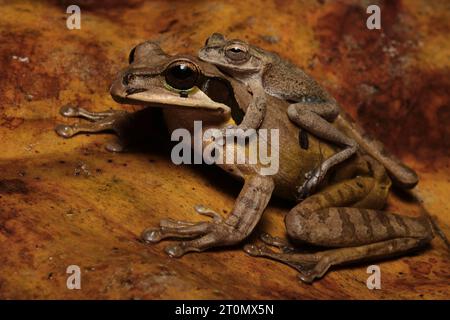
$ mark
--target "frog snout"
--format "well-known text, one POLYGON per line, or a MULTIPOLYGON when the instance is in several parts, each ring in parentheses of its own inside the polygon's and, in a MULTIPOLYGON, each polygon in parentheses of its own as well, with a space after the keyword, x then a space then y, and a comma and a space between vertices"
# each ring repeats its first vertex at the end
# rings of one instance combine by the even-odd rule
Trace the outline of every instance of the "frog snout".
POLYGON ((114 80, 111 85, 110 88, 110 93, 112 97, 124 98, 126 96, 127 86, 126 80, 127 81, 129 81, 129 79, 125 80, 125 75, 128 73, 120 73, 114 80))

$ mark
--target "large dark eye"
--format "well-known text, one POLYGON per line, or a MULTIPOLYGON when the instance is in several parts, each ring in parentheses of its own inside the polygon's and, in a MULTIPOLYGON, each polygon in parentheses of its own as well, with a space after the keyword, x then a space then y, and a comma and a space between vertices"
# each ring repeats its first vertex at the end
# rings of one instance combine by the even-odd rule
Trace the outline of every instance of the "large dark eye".
POLYGON ((229 58, 236 61, 242 61, 247 59, 248 57, 248 52, 246 47, 240 44, 230 44, 225 50, 225 55, 229 58))
POLYGON ((134 62, 136 47, 135 47, 130 51, 128 61, 129 59, 129 64, 133 63, 134 62))
POLYGON ((168 85, 176 89, 181 90, 187 90, 192 88, 196 85, 199 74, 198 70, 193 64, 186 61, 177 61, 168 66, 165 71, 165 79, 168 85))

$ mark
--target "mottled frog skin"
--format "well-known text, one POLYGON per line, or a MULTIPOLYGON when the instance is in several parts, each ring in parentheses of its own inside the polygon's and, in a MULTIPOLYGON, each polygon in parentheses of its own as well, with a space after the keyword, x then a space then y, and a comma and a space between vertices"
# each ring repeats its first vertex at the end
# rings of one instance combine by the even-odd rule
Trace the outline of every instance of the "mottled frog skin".
POLYGON ((395 183, 404 188, 412 188, 417 184, 418 178, 415 172, 403 164, 392 155, 387 153, 379 142, 367 136, 362 129, 343 112, 334 98, 311 77, 300 68, 276 54, 265 50, 238 39, 227 40, 224 36, 218 33, 213 33, 207 40, 204 47, 199 51, 199 58, 207 62, 215 64, 220 69, 247 86, 253 94, 253 98, 242 122, 239 126, 245 128, 258 128, 262 122, 267 112, 267 96, 274 96, 290 103, 286 106, 286 111, 290 120, 308 132, 322 139, 340 146, 341 150, 318 164, 316 168, 308 173, 305 182, 299 189, 299 194, 303 198, 314 191, 331 168, 348 159, 360 148, 383 164, 393 178, 395 183))
MULTIPOLYGON (((302 201, 298 201, 298 186, 304 183, 306 173, 312 170, 324 159, 338 152, 335 145, 310 135, 308 149, 302 148, 299 143, 299 128, 289 120, 285 111, 289 103, 281 99, 267 95, 268 108, 260 128, 279 129, 279 171, 273 175, 260 175, 261 164, 245 164, 219 165, 227 174, 231 174, 243 181, 243 187, 230 214, 225 218, 215 211, 200 205, 195 207, 196 212, 212 217, 210 221, 197 222, 179 221, 169 218, 161 219, 159 226, 150 228, 143 232, 142 239, 149 243, 155 243, 167 238, 185 238, 165 248, 170 257, 180 257, 189 252, 199 252, 210 248, 239 244, 252 232, 259 221, 272 195, 298 202, 285 217, 286 232, 292 243, 305 243, 330 248, 316 253, 298 253, 290 242, 265 234, 261 237, 263 245, 247 245, 243 248, 250 255, 270 258, 284 263, 298 270, 300 280, 309 283, 323 276, 331 266, 366 260, 372 260, 405 253, 429 243, 435 233, 427 218, 412 218, 382 211, 392 182, 383 166, 371 156, 358 152, 351 158, 332 168, 319 186, 317 192, 302 201)), ((239 122, 236 108, 246 111, 253 98, 243 84, 223 74, 214 66, 191 56, 183 55, 170 56, 163 52, 159 46, 152 42, 144 42, 130 52, 130 65, 118 74, 111 87, 111 94, 117 102, 162 108, 165 120, 170 131, 181 127, 193 131, 193 120, 203 120, 203 130, 210 128, 222 129, 239 122)), ((113 130, 119 133, 130 114, 114 111, 94 113, 75 107, 62 109, 64 115, 88 118, 92 123, 58 126, 56 130, 62 136, 69 137, 79 132, 113 130)), ((213 141, 204 141, 204 148, 213 141)), ((109 149, 122 149, 116 146, 109 149)))

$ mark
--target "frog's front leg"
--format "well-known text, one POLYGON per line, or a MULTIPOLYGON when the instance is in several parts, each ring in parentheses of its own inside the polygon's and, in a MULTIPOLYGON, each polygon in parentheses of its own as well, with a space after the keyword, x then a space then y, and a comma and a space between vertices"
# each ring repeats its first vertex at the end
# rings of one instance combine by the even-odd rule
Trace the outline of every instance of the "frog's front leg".
POLYGON ((265 117, 267 108, 267 102, 265 93, 260 86, 255 86, 254 89, 251 85, 250 89, 253 94, 253 98, 248 107, 245 113, 244 117, 239 125, 235 126, 228 126, 223 129, 225 135, 242 136, 246 134, 245 131, 251 129, 255 130, 259 129, 265 117), (233 130, 226 130, 228 129, 235 129, 233 130))
POLYGON ((349 207, 363 202, 374 185, 370 178, 357 178, 331 187, 308 198, 290 211, 285 219, 286 229, 289 237, 295 241, 323 247, 329 247, 333 249, 310 254, 294 253, 281 253, 275 252, 264 245, 247 245, 244 250, 251 255, 267 257, 284 263, 298 270, 302 281, 309 283, 323 276, 328 270, 332 266, 399 255, 420 247, 430 242, 433 237, 433 228, 427 219, 402 216, 372 209, 349 207))
MULTIPOLYGON (((56 133, 62 137, 69 138, 79 133, 90 133, 108 131, 114 131, 120 138, 126 125, 130 120, 131 114, 122 110, 109 110, 101 112, 91 112, 84 109, 85 108, 67 105, 69 106, 63 106, 60 110, 60 114, 67 117, 83 118, 93 122, 87 123, 77 123, 72 125, 60 124, 55 129, 56 133)), ((119 152, 124 150, 123 140, 118 142, 110 143, 106 146, 107 150, 114 152, 119 152)))
POLYGON ((339 109, 336 103, 332 101, 326 102, 322 102, 308 101, 306 97, 304 101, 292 104, 288 108, 288 115, 291 120, 304 129, 318 137, 339 145, 345 148, 327 159, 318 167, 306 175, 304 184, 298 189, 299 198, 303 199, 313 192, 327 174, 328 170, 352 156, 357 151, 358 145, 355 141, 347 136, 332 125, 331 122, 339 115, 339 109))
POLYGON ((159 228, 152 228, 144 230, 141 237, 146 243, 156 243, 166 238, 170 238, 174 237, 181 238, 193 238, 207 233, 213 229, 213 224, 219 224, 223 222, 222 216, 212 210, 201 205, 196 205, 194 208, 197 213, 213 218, 213 222, 192 222, 177 220, 171 218, 167 218, 160 221, 159 228))
POLYGON ((274 187, 274 183, 271 177, 255 175, 247 178, 231 213, 227 218, 223 220, 220 215, 202 207, 197 207, 197 211, 203 214, 207 214, 213 217, 213 222, 203 222, 195 223, 166 219, 161 222, 159 228, 145 230, 142 236, 144 241, 149 242, 157 242, 165 238, 172 237, 190 238, 199 237, 196 239, 182 242, 167 247, 166 252, 173 257, 179 257, 188 252, 194 251, 199 252, 214 247, 237 244, 249 235, 259 221, 271 197, 274 187))

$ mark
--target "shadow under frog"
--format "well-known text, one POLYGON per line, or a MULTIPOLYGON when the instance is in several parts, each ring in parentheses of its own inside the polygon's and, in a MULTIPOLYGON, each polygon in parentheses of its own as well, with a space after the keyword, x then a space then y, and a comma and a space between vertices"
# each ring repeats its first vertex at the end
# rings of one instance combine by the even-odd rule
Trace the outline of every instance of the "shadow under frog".
MULTIPOLYGON (((158 227, 145 230, 141 236, 147 243, 155 243, 167 238, 185 238, 165 248, 170 257, 179 257, 189 252, 199 252, 211 248, 238 244, 250 235, 259 221, 272 195, 285 199, 296 200, 298 204, 284 217, 288 237, 294 241, 329 248, 315 253, 299 253, 285 240, 265 234, 261 237, 263 245, 246 245, 244 249, 250 255, 270 258, 284 263, 298 270, 300 280, 309 283, 323 276, 331 266, 366 260, 380 259, 405 253, 429 243, 434 235, 433 227, 427 217, 413 218, 382 211, 391 185, 391 181, 384 167, 373 158, 358 151, 354 156, 330 170, 316 192, 301 202, 297 200, 297 187, 305 182, 305 174, 338 151, 331 143, 309 136, 308 149, 301 148, 299 142, 299 129, 288 118, 285 110, 289 103, 275 97, 266 96, 269 107, 260 128, 279 130, 279 171, 273 175, 260 175, 262 164, 220 164, 221 169, 245 182, 231 212, 226 218, 214 211, 201 205, 194 207, 198 213, 211 217, 210 221, 197 222, 179 221, 169 218, 162 219, 158 227)), ((238 82, 222 74, 216 67, 191 56, 182 55, 170 56, 163 52, 159 46, 152 42, 144 42, 130 52, 130 65, 117 76, 111 87, 111 95, 118 102, 162 108, 165 121, 170 132, 178 128, 185 128, 192 132, 194 121, 203 121, 203 131, 212 128, 221 130, 238 122, 246 110, 252 99, 251 94, 238 82)), ((114 111, 94 113, 75 107, 62 109, 62 115, 88 118, 92 123, 58 126, 56 130, 62 136, 69 137, 79 132, 93 132, 111 130, 121 133, 122 124, 128 120, 127 113, 114 111)), ((203 140, 204 148, 215 142, 203 140)), ((109 150, 121 150, 121 146, 113 145, 109 150)))

